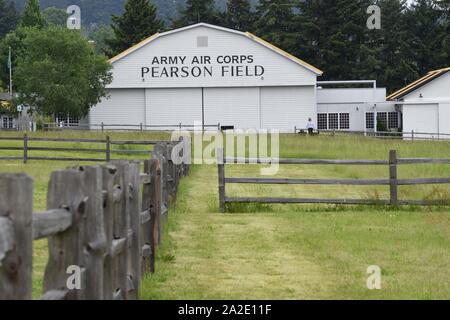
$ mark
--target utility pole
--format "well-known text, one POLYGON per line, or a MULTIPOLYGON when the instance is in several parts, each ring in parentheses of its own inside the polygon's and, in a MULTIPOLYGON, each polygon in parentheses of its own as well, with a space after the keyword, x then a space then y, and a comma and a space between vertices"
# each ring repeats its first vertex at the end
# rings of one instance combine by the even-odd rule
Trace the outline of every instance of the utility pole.
POLYGON ((9 68, 10 84, 9 88, 10 94, 11 99, 13 94, 12 79, 12 56, 11 47, 9 47, 8 65, 9 68))

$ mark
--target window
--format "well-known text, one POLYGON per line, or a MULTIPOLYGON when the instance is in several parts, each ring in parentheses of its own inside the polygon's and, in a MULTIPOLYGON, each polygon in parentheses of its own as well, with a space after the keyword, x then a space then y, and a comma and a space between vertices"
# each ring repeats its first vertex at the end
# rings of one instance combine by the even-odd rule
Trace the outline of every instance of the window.
POLYGON ((375 129, 375 120, 374 113, 366 113, 366 129, 375 129))
POLYGON ((61 127, 75 127, 79 126, 80 122, 79 118, 70 116, 71 115, 66 115, 68 116, 57 116, 55 120, 57 124, 61 127))
POLYGON ((209 43, 209 40, 207 36, 200 36, 198 37, 197 38, 197 47, 201 48, 202 47, 208 47, 209 43))
POLYGON ((68 122, 69 126, 79 126, 79 119, 74 117, 69 116, 68 118, 68 122))
POLYGON ((389 112, 388 117, 388 125, 389 129, 398 129, 399 127, 399 117, 397 112, 389 112))
POLYGON ((319 113, 318 116, 318 130, 327 130, 328 128, 327 122, 328 118, 326 113, 319 113))
POLYGON ((387 125, 388 125, 387 120, 387 113, 385 112, 379 112, 377 115, 377 131, 384 132, 385 132, 388 130, 387 125))
POLYGON ((337 113, 330 113, 328 118, 328 126, 330 130, 339 129, 339 114, 337 113))
POLYGON ((350 118, 349 113, 340 113, 339 116, 339 123, 340 129, 345 130, 351 129, 350 128, 350 118))
POLYGON ((14 127, 14 118, 12 117, 3 117, 3 128, 6 129, 13 129, 14 127))

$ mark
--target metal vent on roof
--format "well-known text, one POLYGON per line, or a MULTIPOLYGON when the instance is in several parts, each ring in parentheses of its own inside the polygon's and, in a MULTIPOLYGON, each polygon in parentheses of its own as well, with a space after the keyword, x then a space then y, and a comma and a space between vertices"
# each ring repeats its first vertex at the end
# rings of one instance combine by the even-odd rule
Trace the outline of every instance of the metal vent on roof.
POLYGON ((198 36, 197 39, 197 47, 208 47, 208 45, 209 41, 208 36, 198 36))

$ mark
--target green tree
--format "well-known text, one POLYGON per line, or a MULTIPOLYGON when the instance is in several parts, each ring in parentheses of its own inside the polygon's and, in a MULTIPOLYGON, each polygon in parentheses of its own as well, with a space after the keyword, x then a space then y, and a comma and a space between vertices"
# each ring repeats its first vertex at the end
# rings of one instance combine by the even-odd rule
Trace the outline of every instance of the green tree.
POLYGON ((41 12, 40 7, 39 0, 28 0, 26 4, 25 8, 23 12, 20 24, 21 27, 34 27, 41 28, 45 27, 47 23, 44 17, 41 12))
POLYGON ((67 24, 68 15, 66 11, 66 10, 61 9, 54 7, 49 7, 45 9, 44 9, 42 13, 48 23, 51 24, 59 26, 66 26, 67 24))
POLYGON ((225 15, 225 25, 230 28, 243 31, 252 31, 252 22, 251 5, 249 0, 228 0, 227 5, 227 9, 225 15))
POLYGON ((180 10, 179 16, 173 23, 173 27, 182 27, 202 22, 207 23, 215 24, 221 21, 219 12, 215 10, 214 0, 186 0, 186 4, 184 8, 180 10))
POLYGON ((372 4, 372 0, 303 0, 298 2, 296 8, 299 13, 296 18, 294 53, 325 71, 323 80, 340 80, 357 79, 366 76, 361 74, 361 67, 376 68, 377 62, 376 51, 369 39, 370 30, 366 27, 368 17, 367 8, 372 4))
POLYGON ((24 50, 22 43, 24 36, 26 28, 19 27, 15 30, 7 34, 0 42, 0 82, 3 83, 3 87, 9 84, 9 67, 7 63, 9 55, 9 48, 13 49, 12 50, 12 62, 13 76, 17 65, 16 60, 18 54, 24 50))
POLYGON ((446 30, 445 21, 441 19, 442 16, 438 6, 434 0, 418 0, 411 5, 411 9, 407 12, 407 26, 410 50, 408 58, 414 62, 415 71, 422 76, 431 70, 441 68, 447 65, 448 61, 442 54, 443 43, 447 34, 446 30))
POLYGON ((111 49, 107 43, 108 39, 114 38, 114 33, 110 25, 99 25, 95 26, 92 26, 84 30, 88 39, 94 43, 96 54, 109 54, 111 51, 111 49))
POLYGON ((257 35, 274 44, 288 51, 292 51, 294 48, 294 40, 293 36, 294 26, 294 14, 293 10, 294 6, 292 1, 286 0, 282 1, 260 0, 260 1, 256 8, 256 17, 258 17, 255 23, 254 28, 257 35))
POLYGON ((24 30, 23 51, 18 54, 17 65, 15 72, 15 79, 18 89, 17 103, 33 106, 36 111, 44 115, 67 114, 77 117, 82 117, 88 114, 90 108, 98 103, 102 97, 108 95, 105 86, 112 82, 111 66, 104 56, 96 55, 93 47, 79 31, 53 26, 44 29, 30 28, 24 30))
POLYGON ((122 16, 118 16, 114 15, 112 18, 112 27, 114 34, 114 38, 107 40, 107 44, 111 49, 110 55, 114 55, 119 53, 150 36, 160 31, 164 28, 164 23, 157 18, 157 10, 154 4, 147 0, 127 0, 125 7, 125 11, 122 16))
POLYGON ((436 5, 438 6, 440 13, 440 20, 443 26, 443 31, 441 35, 442 48, 440 51, 440 58, 443 62, 443 67, 450 67, 450 0, 436 0, 436 5))
POLYGON ((18 20, 19 17, 17 11, 16 11, 14 3, 11 1, 0 0, 0 39, 4 37, 5 35, 16 27, 18 20))

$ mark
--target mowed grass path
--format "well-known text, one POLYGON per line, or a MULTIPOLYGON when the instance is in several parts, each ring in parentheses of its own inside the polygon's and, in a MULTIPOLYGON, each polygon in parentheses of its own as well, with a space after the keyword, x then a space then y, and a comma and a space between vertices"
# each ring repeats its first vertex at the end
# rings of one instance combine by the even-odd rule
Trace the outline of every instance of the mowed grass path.
MULTIPOLYGON (((141 298, 146 299, 392 299, 449 299, 450 295, 450 216, 448 208, 413 208, 391 209, 379 207, 356 207, 293 205, 267 206, 232 206, 227 214, 219 214, 217 199, 217 168, 213 166, 194 166, 189 177, 182 180, 176 205, 172 205, 168 224, 165 229, 163 244, 158 253, 156 273, 143 281, 141 298), (374 292, 366 289, 367 269, 371 265, 378 265, 383 269, 382 290, 374 292)), ((350 137, 320 137, 312 138, 290 135, 281 136, 281 157, 340 159, 387 159, 388 149, 398 149, 400 157, 437 157, 450 158, 450 144, 443 142, 417 142, 387 141, 350 137)), ((246 186, 234 185, 226 188, 229 195, 346 197, 377 198, 387 196, 387 187, 342 187, 246 186)), ((282 166, 278 177, 326 178, 337 177, 345 178, 387 178, 388 167, 282 166)), ((0 172, 28 172, 35 180, 35 210, 45 210, 46 188, 51 171, 74 165, 74 163, 38 162, 23 165, 17 162, 0 162, 0 172)), ((450 177, 450 166, 439 165, 402 166, 399 177, 450 177)), ((449 196, 449 186, 402 187, 399 194, 403 198, 444 198, 449 196)), ((34 263, 34 297, 39 298, 47 255, 46 241, 35 242, 34 263)), ((227 176, 258 176, 260 166, 227 166, 227 176)), ((122 133, 115 136, 124 139, 156 139, 161 136, 122 133)), ((100 137, 101 133, 82 136, 100 137)), ((82 133, 69 133, 76 137, 82 133)))
MULTIPOLYGON (((450 214, 448 208, 403 208, 290 205, 259 206, 255 205, 232 206, 227 214, 219 214, 217 199, 217 170, 215 166, 196 166, 182 183, 176 205, 172 208, 162 247, 158 254, 156 274, 145 279, 142 292, 142 299, 450 299, 450 270, 446 267, 450 262, 450 214), (382 269, 382 291, 367 290, 367 267, 378 264, 382 269)), ((309 138, 288 136, 282 138, 282 156, 333 159, 386 159, 389 149, 398 149, 401 157, 450 157, 449 143, 385 141, 359 138, 309 138)), ((388 195, 385 187, 343 187, 243 186, 229 185, 227 194, 238 196, 303 196, 381 198, 388 195)), ((385 178, 388 174, 387 167, 282 166, 278 176, 283 177, 325 178, 330 177, 356 178, 369 177, 385 178)), ((449 186, 402 187, 399 195, 404 198, 440 198, 448 196, 449 186)), ((450 166, 407 166, 400 169, 400 177, 450 176, 450 166)), ((227 176, 251 177, 258 174, 260 166, 227 166, 227 176)))

